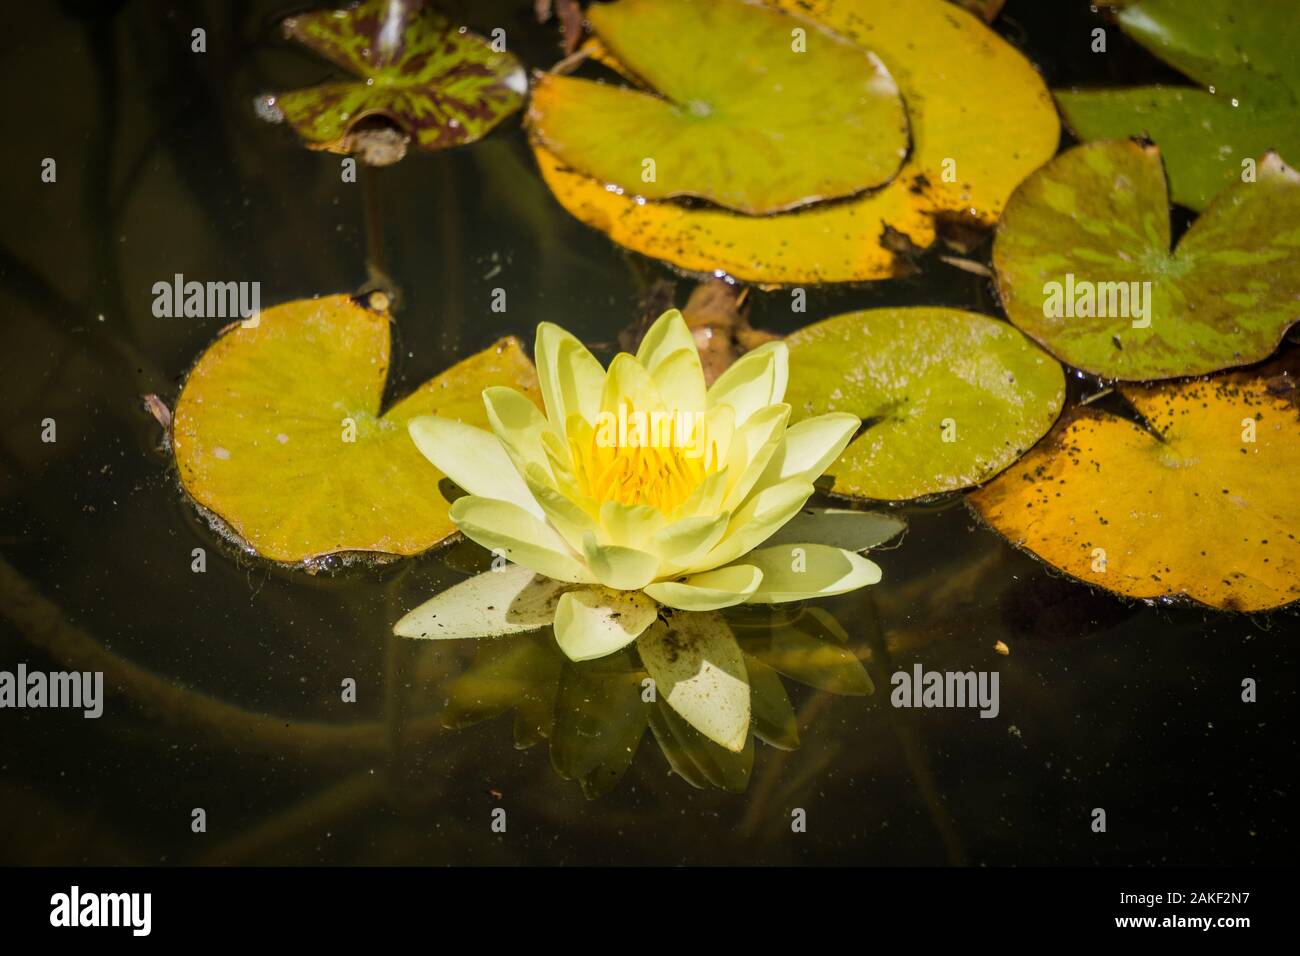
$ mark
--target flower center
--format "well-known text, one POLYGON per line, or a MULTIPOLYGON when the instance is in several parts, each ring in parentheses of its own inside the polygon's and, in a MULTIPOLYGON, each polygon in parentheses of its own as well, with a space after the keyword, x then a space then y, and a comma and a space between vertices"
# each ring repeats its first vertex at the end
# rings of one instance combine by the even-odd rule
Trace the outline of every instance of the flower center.
POLYGON ((624 404, 617 413, 604 412, 588 440, 571 438, 577 480, 585 494, 598 502, 614 501, 626 505, 648 505, 667 515, 683 503, 711 471, 704 452, 706 435, 703 414, 634 411, 624 404))

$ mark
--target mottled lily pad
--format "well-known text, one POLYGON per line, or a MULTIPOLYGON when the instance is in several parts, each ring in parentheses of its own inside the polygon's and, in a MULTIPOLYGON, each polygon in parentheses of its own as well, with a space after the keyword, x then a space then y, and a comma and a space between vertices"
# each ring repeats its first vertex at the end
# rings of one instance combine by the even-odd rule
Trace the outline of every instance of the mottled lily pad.
POLYGON ((535 139, 569 168, 647 200, 695 196, 746 214, 767 214, 830 198, 841 198, 890 181, 909 150, 908 122, 897 85, 876 55, 814 23, 746 0, 621 0, 591 7, 588 20, 607 51, 648 87, 635 89, 561 75, 540 77, 530 102, 528 122, 535 139))
POLYGON ((1294 118, 1300 103, 1300 62, 1294 54, 1300 43, 1300 20, 1291 4, 1226 0, 1143 0, 1122 6, 1116 16, 1124 31, 1155 55, 1194 80, 1200 87, 1155 85, 1126 89, 1057 91, 1056 96, 1069 126, 1082 140, 1147 136, 1164 151, 1174 201, 1200 211, 1220 190, 1241 179, 1244 164, 1272 149, 1294 163, 1300 155, 1300 128, 1294 118))
POLYGON ((453 23, 416 0, 366 0, 345 8, 304 13, 287 18, 282 25, 286 36, 299 41, 357 78, 266 97, 261 113, 282 116, 311 148, 349 153, 359 146, 354 133, 365 119, 380 117, 396 126, 423 149, 434 150, 474 142, 522 105, 528 82, 520 62, 507 51, 496 52, 487 40, 453 23))
POLYGON ((1201 374, 1262 360, 1274 351, 1287 328, 1300 317, 1300 177, 1272 153, 1259 160, 1257 181, 1232 185, 1197 219, 1171 252, 1167 191, 1158 147, 1121 140, 1092 143, 1067 151, 1030 177, 1013 196, 999 228, 992 257, 1004 306, 1012 322, 1070 365, 1108 378, 1142 380, 1201 374))
POLYGON ((1300 498, 1295 491, 1300 471, 1300 356, 1294 353, 1267 366, 1201 380, 1145 386, 1125 385, 1120 390, 1157 433, 1091 405, 1076 408, 1023 461, 969 498, 971 505, 997 532, 1056 567, 1092 585, 1135 598, 1188 598, 1221 610, 1260 611, 1300 600, 1300 498))
POLYGON ((899 249, 928 247, 935 239, 937 218, 950 217, 970 225, 992 226, 1017 183, 1056 151, 1060 129, 1050 95, 1031 63, 972 14, 942 0, 896 0, 887 4, 862 0, 769 0, 767 5, 809 18, 879 56, 899 85, 911 124, 912 152, 890 184, 850 199, 760 218, 711 207, 691 208, 675 202, 643 201, 571 168, 535 138, 532 145, 544 178, 560 202, 578 219, 603 231, 620 244, 694 273, 724 272, 736 278, 766 284, 855 281, 887 278, 908 271, 911 262, 899 249))
POLYGON ((792 421, 833 411, 850 412, 863 420, 863 428, 827 472, 834 480, 831 493, 853 498, 900 500, 932 495, 980 484, 1011 464, 1052 427, 1064 401, 1064 376, 1060 365, 1007 323, 974 313, 943 308, 876 309, 837 316, 797 331, 788 338, 791 374, 785 400, 792 405, 792 421))
POLYGON ((487 427, 481 392, 492 385, 510 385, 537 396, 535 371, 516 339, 507 338, 445 371, 381 414, 380 406, 390 359, 390 318, 344 294, 291 302, 264 310, 255 322, 232 325, 199 358, 183 385, 173 419, 172 445, 182 486, 198 505, 219 519, 242 543, 260 555, 279 562, 298 563, 345 551, 409 555, 428 549, 455 532, 438 485, 443 475, 424 458, 409 437, 406 424, 414 416, 436 414, 487 427))

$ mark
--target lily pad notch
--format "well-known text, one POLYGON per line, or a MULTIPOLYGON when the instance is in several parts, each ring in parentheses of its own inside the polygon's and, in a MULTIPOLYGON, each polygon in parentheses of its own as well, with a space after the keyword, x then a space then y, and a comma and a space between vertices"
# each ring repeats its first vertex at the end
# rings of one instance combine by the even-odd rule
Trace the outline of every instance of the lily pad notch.
POLYGON ((380 407, 390 360, 390 317, 382 309, 370 307, 346 294, 288 302, 263 310, 256 326, 231 325, 200 355, 181 388, 172 422, 171 446, 183 490, 203 512, 216 517, 242 547, 274 562, 311 567, 327 556, 353 553, 404 556, 423 552, 457 533, 438 487, 443 475, 421 455, 406 432, 409 419, 434 413, 486 425, 482 389, 507 384, 536 397, 536 373, 516 338, 506 338, 444 371, 384 412, 380 407))
POLYGON ((340 153, 358 152, 373 166, 400 160, 408 140, 423 150, 436 150, 473 143, 522 106, 529 85, 521 63, 494 39, 489 41, 426 7, 422 0, 364 0, 342 9, 314 11, 291 16, 282 23, 285 36, 304 45, 350 74, 352 79, 333 81, 310 88, 263 96, 257 104, 258 114, 269 120, 287 122, 310 148, 340 153))

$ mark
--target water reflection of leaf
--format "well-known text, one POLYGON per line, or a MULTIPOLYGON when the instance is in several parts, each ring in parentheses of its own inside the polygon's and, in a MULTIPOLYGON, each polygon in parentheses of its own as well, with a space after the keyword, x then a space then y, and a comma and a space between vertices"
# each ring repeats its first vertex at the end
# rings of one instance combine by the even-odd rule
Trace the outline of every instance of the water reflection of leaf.
POLYGON ((861 695, 873 690, 863 665, 844 644, 848 634, 821 608, 792 613, 774 608, 764 615, 739 612, 734 623, 717 614, 676 614, 654 626, 661 634, 650 646, 652 666, 645 664, 645 645, 631 645, 619 653, 591 661, 575 662, 563 655, 549 629, 480 643, 474 663, 450 683, 441 722, 449 728, 461 728, 514 710, 514 745, 521 750, 547 740, 553 769, 562 777, 577 782, 590 800, 610 791, 628 770, 648 728, 672 770, 693 786, 741 792, 746 788, 754 760, 755 738, 783 752, 799 748, 798 722, 780 673, 836 694, 861 695), (715 731, 734 725, 740 713, 746 718, 732 749, 718 744, 692 726, 693 722, 715 731), (740 630, 732 639, 732 622, 740 630))
POLYGON ((732 752, 713 743, 689 725, 670 707, 660 699, 650 712, 650 727, 660 748, 673 770, 694 786, 701 789, 708 785, 737 793, 743 792, 747 788, 754 758, 753 737, 748 738, 740 752, 732 752))
MULTIPOLYGON (((523 635, 516 640, 481 643, 474 665, 451 684, 442 720, 448 728, 461 728, 498 715, 514 707, 522 714, 528 714, 528 725, 535 725, 541 737, 549 735, 551 724, 550 715, 563 658, 554 651, 549 635, 523 635)), ((521 748, 530 745, 517 740, 521 748)))
POLYGON ((756 658, 747 656, 745 663, 750 682, 751 693, 752 729, 755 736, 769 745, 782 750, 792 750, 798 748, 799 738, 796 717, 778 673, 756 658))
POLYGON ((786 676, 813 687, 841 695, 858 696, 874 693, 872 682, 861 662, 826 626, 824 622, 810 615, 803 615, 792 623, 765 630, 740 630, 739 641, 746 654, 786 676))
POLYGON ((642 682, 646 674, 635 663, 632 654, 625 652, 611 657, 580 663, 565 660, 558 684, 550 751, 552 765, 562 777, 579 781, 589 799, 601 795, 617 782, 630 765, 647 725, 650 705, 642 699, 642 682))

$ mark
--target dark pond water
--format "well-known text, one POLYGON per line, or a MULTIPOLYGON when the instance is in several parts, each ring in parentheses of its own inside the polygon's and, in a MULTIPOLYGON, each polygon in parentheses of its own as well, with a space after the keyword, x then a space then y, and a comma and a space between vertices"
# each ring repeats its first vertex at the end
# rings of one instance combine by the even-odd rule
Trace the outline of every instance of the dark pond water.
MULTIPOLYGON (((595 804, 553 771, 544 746, 517 751, 508 716, 448 731, 436 719, 452 679, 472 664, 474 646, 396 644, 387 634, 396 616, 460 574, 465 548, 379 568, 357 567, 315 577, 270 568, 223 545, 185 502, 139 395, 153 391, 173 402, 183 373, 222 322, 152 317, 152 284, 175 275, 261 281, 264 303, 357 288, 367 280, 362 188, 340 182, 337 164, 253 116, 255 94, 320 82, 329 69, 278 39, 276 3, 105 3, 83 1, 17 7, 0 43, 10 143, 0 156, 0 390, 0 668, 106 670, 110 688, 103 719, 68 712, 0 710, 0 861, 29 863, 246 861, 307 863, 857 862, 886 864, 1273 863, 1294 859, 1296 615, 1248 617, 1123 602, 1059 577, 980 526, 959 499, 903 510, 911 525, 902 546, 879 555, 883 584, 829 603, 877 683, 874 697, 839 698, 786 682, 801 721, 802 748, 788 753, 759 745, 747 791, 694 790, 669 768, 648 736, 622 782, 595 804), (888 704, 889 674, 918 662, 931 670, 998 670, 1001 714, 986 721, 970 710, 898 710, 888 704), (188 52, 193 25, 207 27, 208 53, 188 52), (58 183, 39 183, 41 158, 57 157, 58 183), (1258 679, 1259 703, 1240 703, 1242 678, 1258 679), (191 573, 192 548, 209 549, 207 573, 191 573), (358 681, 358 703, 340 702, 341 680, 358 681), (1107 809, 1108 833, 1091 832, 1093 807, 1107 809), (507 833, 490 831, 492 809, 508 810, 507 833), (57 420, 57 443, 40 442, 42 419, 57 420), (807 833, 791 833, 791 809, 807 811, 807 833), (191 831, 193 808, 206 810, 207 833, 191 831)), ((668 270, 625 253, 568 217, 547 193, 514 119, 480 146, 412 157, 376 177, 386 267, 404 292, 391 394, 397 395, 505 333, 530 338, 538 320, 559 321, 590 341, 609 341, 638 313, 640 296, 668 270), (491 289, 508 288, 509 312, 490 312, 491 289)), ((1109 56, 1088 52, 1089 31, 1101 21, 1084 3, 1012 0, 998 29, 1027 51, 1053 84, 1139 82, 1167 74, 1113 30, 1109 56)), ((813 291, 807 318, 791 315, 786 295, 754 293, 754 324, 784 333, 801 320, 874 305, 944 303, 997 313, 987 281, 939 262, 934 251, 908 280, 813 291)), ((464 20, 484 32, 502 24, 528 66, 555 61, 554 32, 532 22, 529 2, 460 4, 464 20)))

